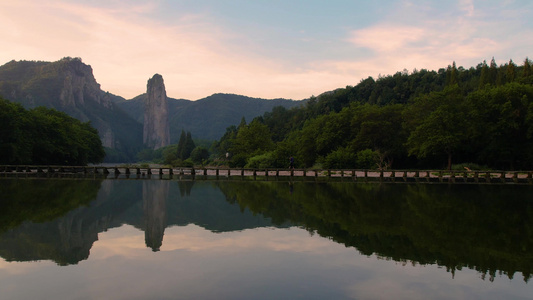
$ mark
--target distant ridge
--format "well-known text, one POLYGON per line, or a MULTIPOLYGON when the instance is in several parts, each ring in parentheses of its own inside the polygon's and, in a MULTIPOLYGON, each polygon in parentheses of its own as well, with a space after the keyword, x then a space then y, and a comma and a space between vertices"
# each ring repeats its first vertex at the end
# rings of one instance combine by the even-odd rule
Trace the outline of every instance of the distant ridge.
MULTIPOLYGON (((286 108, 296 107, 303 104, 303 101, 299 101, 283 99, 263 99, 231 94, 217 93, 207 97, 194 101, 182 99, 167 98, 168 103, 171 144, 178 142, 180 130, 190 131, 194 138, 209 140, 215 140, 220 138, 225 132, 227 127, 234 125, 238 125, 243 117, 249 122, 254 118, 272 110, 276 106, 282 106, 286 108)), ((115 103, 133 118, 139 122, 143 123, 143 102, 146 98, 146 94, 142 94, 130 100, 122 100, 115 103)))

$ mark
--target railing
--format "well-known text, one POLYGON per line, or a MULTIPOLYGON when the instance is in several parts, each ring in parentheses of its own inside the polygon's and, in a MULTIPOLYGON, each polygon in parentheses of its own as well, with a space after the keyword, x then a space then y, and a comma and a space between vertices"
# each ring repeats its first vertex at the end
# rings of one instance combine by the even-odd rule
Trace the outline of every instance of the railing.
POLYGON ((219 180, 226 179, 255 180, 295 180, 377 182, 405 182, 440 183, 504 183, 533 184, 533 171, 455 171, 433 170, 383 170, 343 169, 333 170, 297 169, 244 169, 207 167, 203 168, 162 167, 114 166, 49 166, 15 165, 0 165, 0 177, 7 178, 17 177, 72 178, 84 178, 88 177, 114 179, 150 179, 159 177, 160 179, 197 180, 206 180, 210 179, 219 180))

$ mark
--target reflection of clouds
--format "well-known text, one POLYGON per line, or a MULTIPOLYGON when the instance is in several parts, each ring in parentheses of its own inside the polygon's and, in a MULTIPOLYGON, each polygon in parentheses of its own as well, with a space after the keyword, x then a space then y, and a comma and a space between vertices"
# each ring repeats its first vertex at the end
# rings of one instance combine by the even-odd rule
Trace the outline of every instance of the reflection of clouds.
POLYGON ((246 230, 237 232, 227 232, 214 234, 196 225, 189 225, 185 227, 174 227, 167 229, 165 236, 165 241, 161 249, 163 251, 179 250, 198 251, 208 250, 227 251, 233 251, 254 248, 268 249, 274 251, 300 252, 331 253, 332 249, 330 241, 324 238, 318 236, 313 238, 309 238, 309 233, 302 229, 291 228, 290 230, 282 229, 263 228, 246 230), (279 230, 283 230, 283 234, 279 234, 279 230))
MULTIPOLYGON (((196 225, 188 225, 184 227, 168 227, 165 232, 165 239, 160 251, 167 251, 182 250, 199 252, 204 251, 230 252, 245 251, 252 249, 267 249, 273 251, 281 251, 299 253, 305 252, 327 254, 334 254, 338 252, 328 239, 317 236, 311 238, 308 232, 302 229, 280 229, 263 228, 232 232, 214 233, 196 225), (282 230, 284 234, 278 234, 282 230)), ((99 239, 94 245, 91 251, 90 259, 102 259, 114 256, 134 257, 143 254, 147 248, 144 244, 142 231, 129 225, 124 225, 118 229, 113 229, 99 234, 99 239)), ((339 245, 340 250, 344 250, 344 246, 339 245)))
POLYGON ((144 239, 144 233, 138 229, 130 225, 123 225, 122 227, 109 230, 105 232, 99 233, 99 238, 91 250, 90 259, 104 259, 115 256, 131 257, 140 255, 149 249, 146 247, 144 239))

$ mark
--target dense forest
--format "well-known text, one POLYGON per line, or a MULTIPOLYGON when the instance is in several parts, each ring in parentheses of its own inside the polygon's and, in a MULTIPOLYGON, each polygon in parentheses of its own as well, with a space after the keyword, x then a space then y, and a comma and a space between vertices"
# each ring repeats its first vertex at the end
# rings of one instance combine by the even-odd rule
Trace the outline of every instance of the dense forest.
POLYGON ((98 163, 104 160, 105 152, 98 134, 97 130, 92 127, 90 123, 84 123, 80 121, 54 109, 39 107, 29 110, 24 109, 20 104, 10 102, 0 98, 0 164, 79 165, 85 165, 89 163, 98 163))
POLYGON ((489 64, 485 62, 468 69, 457 67, 455 63, 437 71, 419 70, 398 72, 394 75, 366 78, 357 85, 339 89, 309 99, 305 106, 288 109, 279 106, 248 123, 243 119, 239 126, 228 127, 223 137, 214 143, 211 151, 223 161, 228 152, 231 158, 226 162, 233 167, 288 167, 288 158, 294 156, 297 167, 350 168, 446 168, 450 169, 452 165, 472 168, 533 169, 533 74, 530 60, 526 58, 520 66, 511 61, 498 66, 493 58, 489 64))

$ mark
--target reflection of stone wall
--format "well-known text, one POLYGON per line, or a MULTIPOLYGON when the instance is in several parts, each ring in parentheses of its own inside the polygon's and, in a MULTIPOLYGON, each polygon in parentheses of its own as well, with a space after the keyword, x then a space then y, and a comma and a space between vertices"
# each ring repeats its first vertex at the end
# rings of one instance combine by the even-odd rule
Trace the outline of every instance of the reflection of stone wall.
POLYGON ((166 225, 166 201, 169 190, 169 181, 159 180, 161 181, 143 181, 143 206, 145 225, 145 239, 146 245, 154 251, 159 251, 162 244, 164 232, 166 225))

